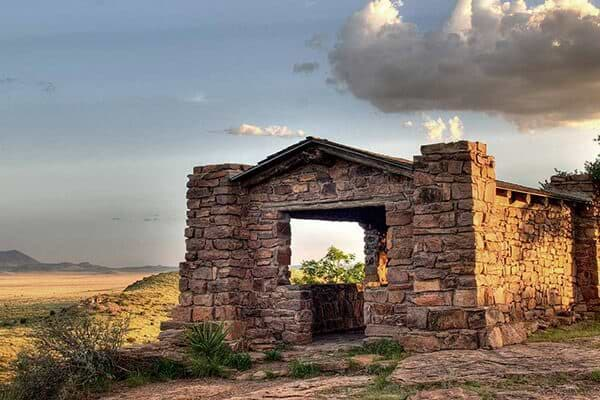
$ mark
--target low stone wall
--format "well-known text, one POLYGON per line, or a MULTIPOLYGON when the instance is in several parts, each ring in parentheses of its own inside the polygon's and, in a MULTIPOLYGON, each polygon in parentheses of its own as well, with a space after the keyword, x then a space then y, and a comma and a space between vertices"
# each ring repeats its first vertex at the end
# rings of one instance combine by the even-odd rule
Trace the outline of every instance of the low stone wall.
POLYGON ((363 294, 355 284, 341 284, 337 285, 315 285, 310 287, 312 302, 312 327, 313 335, 363 329, 364 325, 363 311, 364 301, 363 294))

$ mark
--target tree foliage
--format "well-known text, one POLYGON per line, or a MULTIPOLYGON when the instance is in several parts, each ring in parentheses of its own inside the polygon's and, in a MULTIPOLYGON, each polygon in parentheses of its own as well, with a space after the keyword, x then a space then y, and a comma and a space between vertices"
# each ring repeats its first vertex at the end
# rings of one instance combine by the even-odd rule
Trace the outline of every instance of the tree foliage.
POLYGON ((362 283, 365 277, 364 268, 364 263, 360 262, 356 262, 356 258, 354 254, 346 253, 336 247, 331 246, 324 257, 319 260, 311 260, 303 261, 300 270, 302 275, 293 279, 293 284, 323 284, 362 283))
MULTIPOLYGON (((590 176, 594 181, 600 181, 600 154, 599 154, 594 161, 587 161, 585 164, 585 170, 590 176)), ((594 140, 595 142, 600 144, 600 135, 598 135, 598 137, 594 140)))

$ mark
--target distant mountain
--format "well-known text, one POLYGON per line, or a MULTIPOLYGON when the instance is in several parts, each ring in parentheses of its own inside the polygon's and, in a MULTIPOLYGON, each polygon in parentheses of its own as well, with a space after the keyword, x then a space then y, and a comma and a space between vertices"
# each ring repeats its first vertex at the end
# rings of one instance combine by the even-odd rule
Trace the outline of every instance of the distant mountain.
POLYGON ((22 265, 32 265, 41 264, 37 260, 19 251, 15 250, 10 250, 6 251, 0 251, 0 267, 16 267, 22 265))
POLYGON ((0 252, 0 273, 65 273, 88 274, 105 274, 128 273, 149 273, 172 272, 178 269, 174 267, 156 266, 127 267, 119 268, 96 265, 87 262, 79 263, 62 262, 60 263, 42 263, 16 250, 0 252))

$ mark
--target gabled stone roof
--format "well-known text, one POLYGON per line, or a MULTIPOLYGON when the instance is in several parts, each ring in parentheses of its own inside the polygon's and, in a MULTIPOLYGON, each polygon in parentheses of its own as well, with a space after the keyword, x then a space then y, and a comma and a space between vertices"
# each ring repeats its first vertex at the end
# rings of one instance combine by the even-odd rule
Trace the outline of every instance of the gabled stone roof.
POLYGON ((383 169, 393 173, 398 173, 407 176, 412 177, 413 167, 411 161, 405 159, 393 157, 359 149, 322 139, 313 137, 307 137, 306 139, 269 156, 253 167, 244 172, 233 177, 231 181, 241 181, 268 169, 274 165, 284 160, 309 148, 318 148, 324 152, 345 159, 370 166, 383 169))
MULTIPOLYGON (((309 148, 317 148, 326 153, 344 159, 412 178, 413 174, 413 162, 409 160, 368 151, 352 147, 316 137, 307 137, 306 139, 284 149, 269 156, 251 168, 231 178, 232 181, 243 181, 257 175, 294 156, 309 148)), ((590 202, 591 200, 584 194, 557 192, 533 188, 513 183, 497 180, 498 189, 567 201, 578 202, 590 202)))

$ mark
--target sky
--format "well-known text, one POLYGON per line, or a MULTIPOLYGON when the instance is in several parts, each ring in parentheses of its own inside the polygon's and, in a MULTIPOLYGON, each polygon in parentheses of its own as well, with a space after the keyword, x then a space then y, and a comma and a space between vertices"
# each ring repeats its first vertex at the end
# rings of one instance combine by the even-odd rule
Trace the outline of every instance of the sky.
MULTIPOLYGON (((45 262, 72 261, 118 266, 155 264, 176 265, 184 257, 185 182, 193 166, 225 162, 253 163, 310 135, 409 159, 426 143, 459 139, 487 142, 489 153, 496 157, 498 178, 535 186, 557 169, 574 170, 596 156, 600 98, 600 27, 596 0, 514 1, 504 6, 495 0, 404 0, 403 4, 386 0, 271 0, 241 1, 76 0, 0 2, 0 188, 0 250, 17 249, 45 262)), ((330 243, 360 254, 360 229, 302 222, 293 224, 294 263, 321 255, 330 243)))

